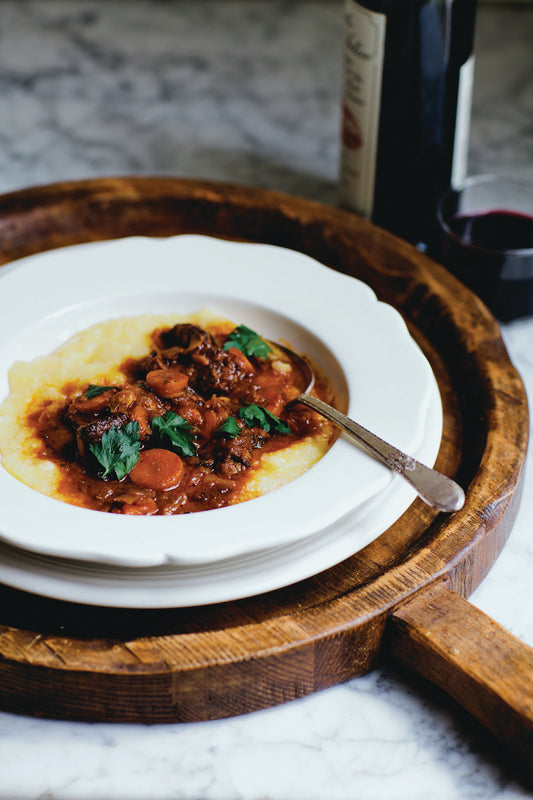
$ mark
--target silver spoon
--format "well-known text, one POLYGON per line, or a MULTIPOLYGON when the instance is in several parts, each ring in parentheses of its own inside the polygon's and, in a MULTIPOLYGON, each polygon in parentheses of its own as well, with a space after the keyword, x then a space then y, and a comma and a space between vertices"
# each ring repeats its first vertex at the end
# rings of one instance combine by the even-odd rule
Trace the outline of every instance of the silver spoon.
POLYGON ((307 384, 305 390, 291 402, 300 402, 323 416, 338 426, 393 472, 400 474, 413 487, 424 502, 440 511, 449 512, 457 511, 464 505, 465 499, 464 491, 458 484, 448 477, 424 465, 385 441, 331 406, 310 394, 315 382, 314 370, 305 357, 278 343, 271 343, 284 352, 298 365, 307 384))

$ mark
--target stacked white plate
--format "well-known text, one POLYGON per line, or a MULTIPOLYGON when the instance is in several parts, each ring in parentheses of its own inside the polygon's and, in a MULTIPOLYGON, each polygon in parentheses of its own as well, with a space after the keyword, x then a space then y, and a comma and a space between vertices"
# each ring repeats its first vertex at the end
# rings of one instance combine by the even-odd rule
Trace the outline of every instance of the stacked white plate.
MULTIPOLYGON (((207 237, 185 235, 166 239, 134 238, 80 245, 43 253, 19 261, 1 277, 0 312, 0 401, 9 393, 8 372, 15 360, 29 360, 50 353, 79 331, 107 319, 147 313, 191 313, 206 307, 269 338, 288 340, 296 351, 306 353, 327 373, 346 412, 363 425, 430 466, 436 458, 442 434, 442 408, 434 373, 395 309, 379 301, 367 285, 335 271, 298 252, 272 246, 230 242, 207 237)), ((129 517, 78 508, 44 496, 26 486, 0 467, 0 582, 35 593, 81 603, 138 608, 157 608, 196 605, 233 600, 290 585, 342 561, 377 537, 397 519, 414 499, 414 490, 342 435, 328 453, 299 479, 260 498, 223 509, 168 517, 129 517)))

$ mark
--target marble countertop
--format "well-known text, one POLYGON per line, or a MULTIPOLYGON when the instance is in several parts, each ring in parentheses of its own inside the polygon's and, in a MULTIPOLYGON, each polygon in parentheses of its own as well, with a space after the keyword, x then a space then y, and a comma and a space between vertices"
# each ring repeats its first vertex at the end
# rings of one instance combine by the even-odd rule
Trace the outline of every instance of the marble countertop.
MULTIPOLYGON (((0 5, 0 85, 4 111, 0 133, 0 191, 5 192, 40 183, 116 174, 165 174, 229 181, 281 190, 329 203, 336 203, 342 35, 341 1, 297 2, 274 0, 130 0, 126 2, 99 0, 1 0, 0 5)), ((9 800, 306 800, 437 800, 512 799, 533 796, 510 771, 499 748, 485 731, 438 690, 392 669, 378 669, 363 677, 283 706, 228 720, 163 726, 88 724, 34 719, 0 712, 0 797, 9 800)), ((483 6, 479 9, 470 164, 470 173, 492 171, 533 176, 533 7, 483 6)), ((528 466, 523 502, 513 532, 499 560, 470 600, 528 644, 533 645, 533 547, 529 522, 533 509, 533 477, 528 466)), ((506 325, 502 333, 530 396, 533 391, 533 319, 506 325)))

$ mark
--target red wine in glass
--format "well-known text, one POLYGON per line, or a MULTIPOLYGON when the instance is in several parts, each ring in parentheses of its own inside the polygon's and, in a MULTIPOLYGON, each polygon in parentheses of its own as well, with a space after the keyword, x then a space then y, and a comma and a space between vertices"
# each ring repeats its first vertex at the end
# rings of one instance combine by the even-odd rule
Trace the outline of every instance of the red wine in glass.
POLYGON ((494 209, 471 214, 459 213, 454 216, 449 224, 449 229, 467 245, 491 250, 508 251, 533 249, 533 216, 503 209, 494 209))
MULTIPOLYGON (((442 204, 440 221, 443 232, 440 261, 483 300, 501 322, 507 322, 517 318, 533 315, 533 214, 498 206, 479 208, 461 208, 461 192, 451 192, 442 204)), ((533 207, 533 193, 530 200, 533 207)))

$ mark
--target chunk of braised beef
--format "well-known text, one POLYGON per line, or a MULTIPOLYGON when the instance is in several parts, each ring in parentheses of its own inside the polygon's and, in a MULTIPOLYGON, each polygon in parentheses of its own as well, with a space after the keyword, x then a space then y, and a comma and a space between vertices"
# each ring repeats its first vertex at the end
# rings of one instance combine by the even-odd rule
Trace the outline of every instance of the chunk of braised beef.
POLYGON ((239 435, 233 438, 217 437, 212 443, 212 455, 215 471, 225 477, 233 476, 253 465, 253 451, 262 447, 269 436, 262 428, 250 428, 243 426, 239 435))
POLYGON ((75 398, 68 406, 65 412, 65 419, 74 430, 93 422, 101 422, 105 425, 112 419, 119 417, 126 420, 139 423, 139 434, 141 439, 147 438, 150 434, 150 423, 154 416, 161 416, 170 408, 170 404, 161 399, 142 382, 134 384, 129 384, 106 392, 93 398, 88 398, 84 395, 75 398))
POLYGON ((203 329, 197 325, 186 323, 181 323, 164 332, 160 332, 160 338, 163 348, 168 347, 177 347, 187 351, 200 348, 213 342, 212 337, 203 329))
POLYGON ((120 389, 113 387, 106 391, 93 397, 88 397, 85 393, 74 398, 68 405, 65 411, 64 417, 72 426, 77 427, 108 413, 110 400, 120 389))
POLYGON ((177 366, 181 366, 189 378, 189 386, 204 396, 215 394, 231 394, 239 384, 249 376, 249 370, 244 367, 240 360, 218 346, 210 335, 197 326, 181 323, 168 331, 159 333, 158 341, 163 345, 161 349, 153 351, 142 363, 142 368, 145 372, 177 366))
POLYGON ((101 470, 101 466, 91 450, 90 445, 100 443, 104 434, 112 428, 116 427, 120 428, 129 421, 128 414, 119 414, 109 415, 80 426, 76 429, 76 447, 78 456, 80 460, 90 472, 97 473, 101 470))
POLYGON ((190 487, 188 493, 188 499, 190 503, 200 509, 213 509, 227 505, 232 493, 234 489, 234 481, 224 476, 210 472, 203 477, 202 481, 195 486, 190 487))
POLYGON ((142 367, 146 373, 152 370, 171 367, 179 365, 188 366, 192 363, 194 356, 201 357, 207 353, 215 345, 210 335, 198 326, 182 323, 168 329, 159 330, 154 338, 157 346, 143 362, 142 367))
POLYGON ((112 397, 109 404, 109 410, 111 414, 120 413, 126 413, 130 421, 139 423, 139 435, 142 440, 148 438, 151 432, 150 424, 154 416, 161 416, 170 408, 170 404, 161 399, 141 382, 126 386, 112 397))
POLYGON ((109 410, 113 413, 118 412, 132 413, 136 407, 142 407, 152 416, 161 415, 166 409, 168 405, 152 391, 147 386, 144 382, 138 382, 134 384, 127 384, 111 397, 108 406, 109 410))
POLYGON ((213 348, 207 361, 197 359, 193 361, 193 368, 195 372, 193 383, 197 391, 203 394, 234 394, 239 383, 247 377, 246 373, 242 368, 229 354, 218 348, 213 348))
POLYGON ((206 401, 191 389, 187 388, 179 397, 174 399, 172 407, 174 411, 180 415, 184 419, 195 429, 202 425, 206 401))

